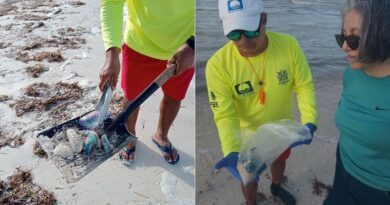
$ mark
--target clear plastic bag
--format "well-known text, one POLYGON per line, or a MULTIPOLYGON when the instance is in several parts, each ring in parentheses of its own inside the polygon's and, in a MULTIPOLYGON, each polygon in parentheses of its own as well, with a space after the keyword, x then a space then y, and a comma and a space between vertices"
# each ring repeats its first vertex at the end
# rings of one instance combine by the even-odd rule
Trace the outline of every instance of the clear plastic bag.
POLYGON ((273 122, 264 124, 257 129, 255 133, 248 134, 242 134, 243 141, 239 155, 237 166, 237 168, 243 181, 244 185, 246 185, 256 179, 256 178, 265 168, 270 166, 292 143, 306 140, 311 138, 310 130, 305 126, 292 120, 280 120, 273 122))

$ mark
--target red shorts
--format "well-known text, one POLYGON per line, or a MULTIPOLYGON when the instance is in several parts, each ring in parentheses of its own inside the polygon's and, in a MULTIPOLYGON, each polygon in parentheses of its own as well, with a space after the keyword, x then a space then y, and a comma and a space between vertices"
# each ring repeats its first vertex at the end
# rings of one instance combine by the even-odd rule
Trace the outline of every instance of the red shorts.
POLYGON ((291 148, 289 148, 285 150, 275 161, 286 161, 290 155, 291 153, 291 148))
MULTIPOLYGON (((122 49, 122 77, 121 86, 124 92, 126 99, 131 101, 135 99, 139 94, 165 70, 167 65, 167 60, 162 60, 156 59, 146 56, 135 51, 130 48, 125 44, 123 44, 122 49)), ((164 94, 176 100, 183 100, 184 98, 192 78, 194 74, 194 67, 193 67, 183 72, 180 76, 171 77, 162 87, 164 94)))

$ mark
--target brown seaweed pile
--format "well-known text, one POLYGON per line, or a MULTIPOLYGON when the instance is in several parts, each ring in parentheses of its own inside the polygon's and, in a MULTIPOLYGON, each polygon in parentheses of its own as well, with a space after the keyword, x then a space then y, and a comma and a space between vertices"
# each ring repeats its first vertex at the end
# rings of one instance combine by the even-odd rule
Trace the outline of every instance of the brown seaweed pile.
POLYGON ((0 148, 5 146, 9 146, 13 148, 16 148, 24 144, 24 141, 22 137, 21 136, 17 136, 13 138, 8 136, 11 134, 7 132, 6 132, 1 129, 0 130, 0 148))
POLYGON ((75 7, 78 7, 86 4, 86 3, 79 1, 73 1, 69 2, 69 4, 75 7))
POLYGON ((7 47, 11 44, 8 43, 0 42, 0 49, 8 48, 7 47))
POLYGON ((323 195, 324 190, 326 193, 326 195, 328 195, 332 187, 333 186, 328 185, 325 185, 325 184, 321 182, 315 177, 313 180, 312 185, 313 192, 312 193, 317 195, 319 196, 323 195))
POLYGON ((38 78, 41 74, 49 70, 42 64, 38 64, 36 65, 27 67, 26 69, 26 73, 30 76, 34 78, 38 78))
POLYGON ((33 29, 43 27, 45 25, 44 22, 40 21, 38 22, 30 22, 25 24, 24 27, 27 31, 27 32, 31 32, 33 29))
POLYGON ((123 98, 123 94, 121 95, 117 95, 119 94, 114 93, 112 100, 112 103, 110 105, 110 110, 114 111, 112 113, 114 117, 116 116, 123 110, 122 105, 123 98))
POLYGON ((60 82, 53 85, 49 85, 45 83, 35 83, 28 86, 25 90, 25 95, 28 97, 23 97, 15 103, 11 105, 16 111, 16 116, 21 116, 29 112, 33 112, 50 111, 57 108, 65 103, 69 103, 69 101, 75 101, 79 99, 82 95, 84 91, 77 83, 68 83, 60 82))
POLYGON ((81 27, 77 26, 79 27, 66 27, 60 28, 57 30, 58 34, 58 35, 63 36, 79 36, 83 34, 86 30, 85 28, 81 27))
POLYGON ((12 12, 18 8, 12 4, 14 3, 8 1, 6 2, 5 2, 2 4, 0 4, 0 17, 6 15, 10 14, 12 12))
MULTIPOLYGON (((28 13, 28 11, 35 12, 37 12, 39 7, 54 8, 60 6, 56 1, 50 0, 36 0, 32 1, 14 0, 7 0, 0 4, 0 17, 2 16, 11 15, 15 15, 15 18, 19 20, 29 21, 46 20, 49 18, 45 15, 45 16, 36 15, 28 13)), ((82 3, 74 2, 76 3, 69 4, 74 5, 83 5, 82 3)), ((42 10, 45 12, 41 12, 45 14, 51 11, 46 11, 42 10)))
POLYGON ((52 8, 60 6, 59 4, 52 0, 35 0, 33 1, 23 1, 23 3, 21 3, 21 9, 25 10, 26 9, 34 10, 38 8, 39 7, 50 7, 52 8))
POLYGON ((26 52, 18 52, 15 59, 23 62, 26 63, 29 61, 41 61, 46 60, 49 62, 60 62, 64 61, 64 59, 60 51, 54 52, 49 52, 43 51, 45 52, 41 52, 31 55, 30 55, 26 52))
POLYGON ((3 29, 7 31, 9 31, 17 24, 11 23, 10 24, 4 25, 3 29))
POLYGON ((24 94, 31 97, 41 97, 50 93, 49 85, 46 83, 41 82, 37 82, 30 85, 25 88, 25 92, 24 94))
MULTIPOLYGON (((82 37, 81 37, 84 33, 85 32, 85 28, 78 27, 74 28, 68 27, 64 27, 66 28, 61 28, 57 30, 57 34, 52 36, 48 38, 41 38, 43 37, 36 38, 32 40, 33 42, 20 48, 21 51, 30 50, 39 48, 44 47, 57 47, 67 49, 76 49, 81 47, 81 44, 86 44, 86 39, 82 37)), ((25 27, 28 28, 30 32, 32 29, 37 28, 42 26, 44 25, 34 23, 30 23, 25 27)), ((28 59, 24 59, 24 56, 20 56, 23 58, 19 59, 23 61, 26 60, 30 60, 28 59)), ((26 55, 25 52, 24 55, 26 55)))
POLYGON ((15 174, 7 178, 7 181, 0 180, 0 204, 18 204, 41 205, 47 205, 56 204, 57 200, 55 199, 54 194, 37 185, 33 183, 33 178, 30 171, 26 171, 21 169, 22 168, 17 168, 15 174))
POLYGON ((81 47, 78 45, 83 44, 85 44, 87 39, 80 37, 85 33, 86 29, 78 26, 79 27, 69 27, 59 28, 57 31, 58 35, 52 35, 52 37, 47 39, 43 39, 45 45, 56 47, 62 46, 68 49, 70 48, 72 49, 81 47))
POLYGON ((32 44, 21 47, 21 50, 30 50, 42 47, 42 43, 38 42, 33 42, 32 44))
POLYGON ((11 98, 9 96, 5 95, 0 95, 0 102, 4 102, 10 100, 11 98))
POLYGON ((47 160, 48 156, 47 153, 45 151, 42 147, 42 145, 38 142, 40 141, 36 141, 33 147, 33 153, 37 156, 41 158, 46 158, 47 160))
POLYGON ((72 38, 59 36, 52 36, 52 38, 45 38, 41 40, 40 41, 38 44, 42 44, 49 47, 63 47, 67 49, 73 49, 82 47, 79 45, 81 44, 85 44, 86 42, 85 38, 78 36, 72 38))
POLYGON ((66 104, 62 104, 57 106, 50 110, 49 115, 52 118, 64 120, 65 119, 69 119, 68 106, 69 103, 64 103, 66 104))
POLYGON ((16 19, 24 21, 44 21, 49 19, 49 17, 40 15, 30 14, 22 14, 24 15, 19 15, 15 17, 16 19))

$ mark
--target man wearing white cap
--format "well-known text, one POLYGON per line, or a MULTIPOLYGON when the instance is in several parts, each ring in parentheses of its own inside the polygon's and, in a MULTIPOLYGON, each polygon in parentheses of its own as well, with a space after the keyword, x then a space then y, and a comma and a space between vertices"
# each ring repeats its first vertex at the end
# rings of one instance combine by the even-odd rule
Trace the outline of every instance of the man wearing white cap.
MULTIPOLYGON (((239 130, 246 129, 255 130, 264 123, 281 119, 294 119, 293 98, 293 93, 296 93, 302 122, 310 129, 312 136, 316 129, 317 113, 316 108, 315 91, 309 66, 303 53, 296 39, 290 35, 273 32, 266 32, 267 15, 264 11, 262 0, 219 0, 219 15, 222 21, 224 33, 231 41, 221 48, 209 59, 206 69, 206 78, 210 103, 218 130, 224 158, 215 164, 216 169, 226 168, 235 178, 242 181, 237 169, 237 160, 241 142, 239 130)), ((287 159, 292 149, 289 148, 276 159, 271 168, 272 178, 271 193, 282 200, 286 204, 296 204, 295 198, 285 189, 281 185, 287 159)), ((248 205, 256 204, 256 195, 258 184, 258 179, 246 185, 242 185, 242 191, 248 205)), ((302 144, 311 144, 311 140, 294 143, 290 147, 302 144)))

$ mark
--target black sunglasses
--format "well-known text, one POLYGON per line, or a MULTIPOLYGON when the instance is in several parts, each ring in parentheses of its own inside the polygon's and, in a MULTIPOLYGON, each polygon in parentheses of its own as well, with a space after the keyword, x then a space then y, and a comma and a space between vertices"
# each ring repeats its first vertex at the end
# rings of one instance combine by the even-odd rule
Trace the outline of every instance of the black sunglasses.
POLYGON ((355 35, 344 36, 344 34, 336 34, 335 36, 337 44, 338 44, 341 49, 345 40, 347 44, 351 50, 355 50, 359 47, 359 43, 360 37, 355 35))

